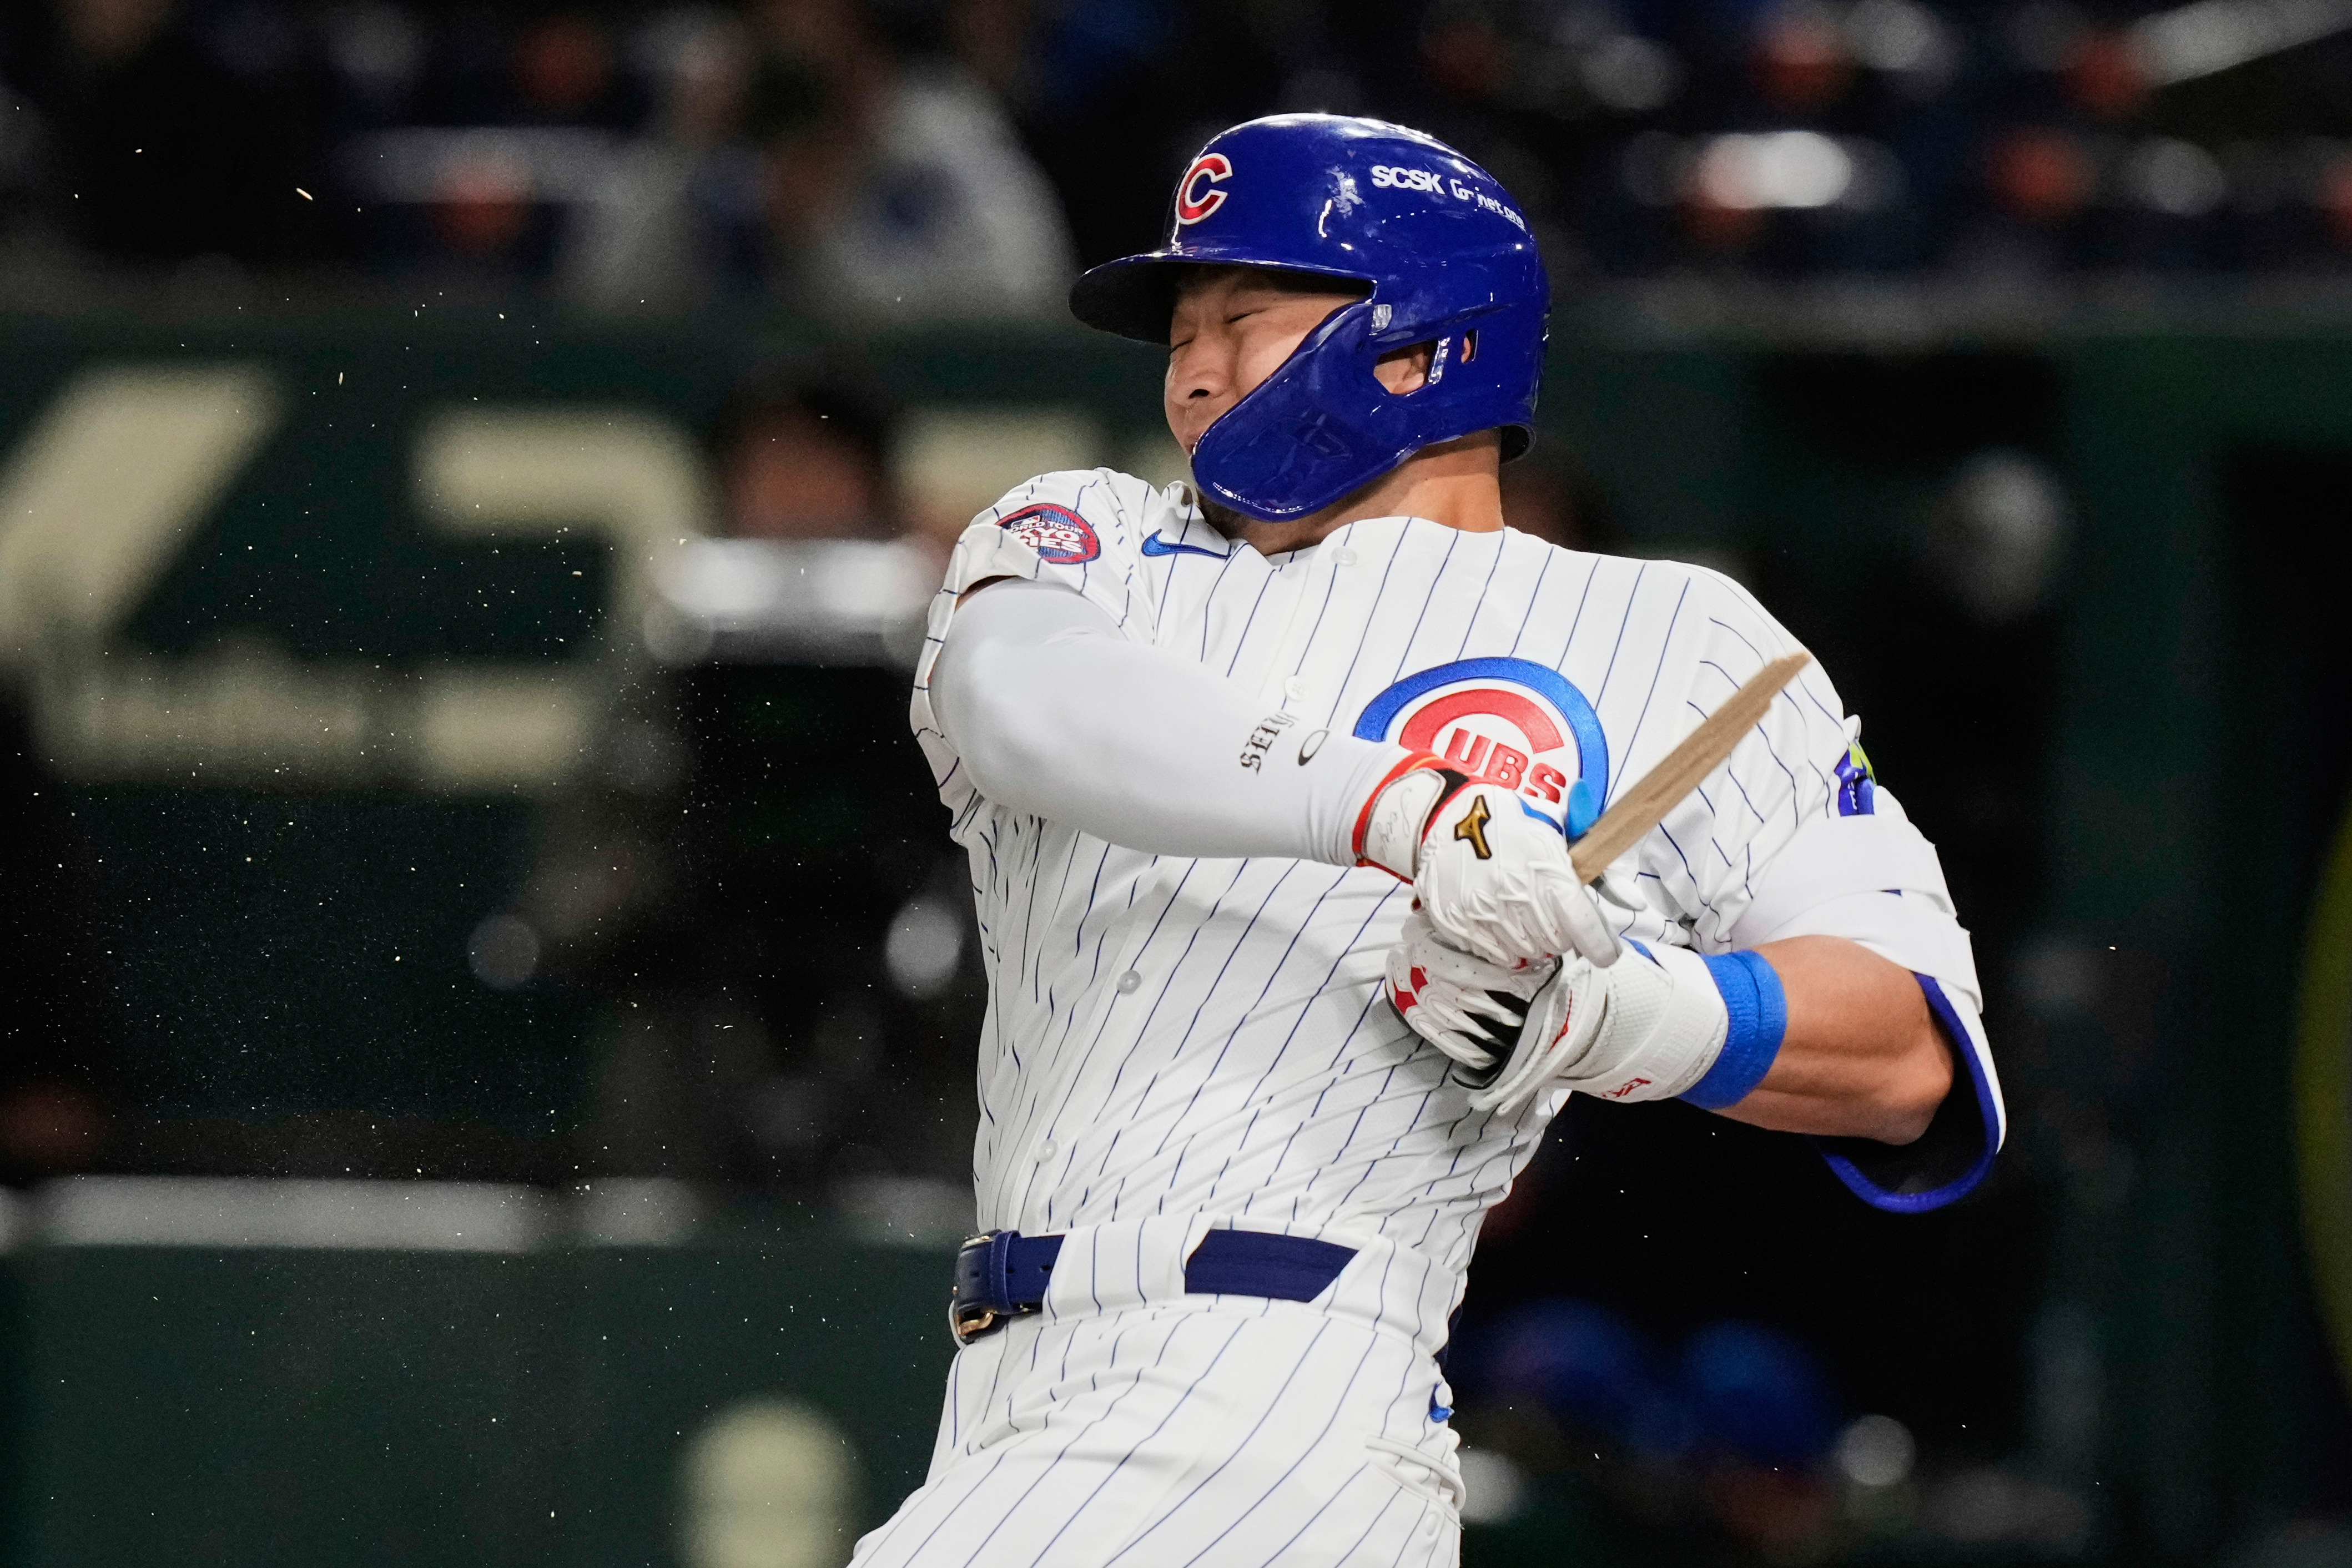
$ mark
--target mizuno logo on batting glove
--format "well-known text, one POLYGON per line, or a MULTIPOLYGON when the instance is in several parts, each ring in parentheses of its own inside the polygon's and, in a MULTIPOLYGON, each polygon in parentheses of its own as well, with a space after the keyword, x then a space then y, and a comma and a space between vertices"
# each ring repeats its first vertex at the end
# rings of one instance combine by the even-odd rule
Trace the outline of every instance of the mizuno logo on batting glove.
POLYGON ((1460 772, 1432 754, 1421 752, 1403 758, 1375 788, 1360 818, 1356 844, 1360 864, 1376 865, 1412 883, 1434 928, 1456 947, 1506 966, 1573 953, 1603 967, 1615 961, 1618 949, 1613 931, 1570 862, 1565 839, 1555 823, 1524 808, 1516 794, 1460 772))

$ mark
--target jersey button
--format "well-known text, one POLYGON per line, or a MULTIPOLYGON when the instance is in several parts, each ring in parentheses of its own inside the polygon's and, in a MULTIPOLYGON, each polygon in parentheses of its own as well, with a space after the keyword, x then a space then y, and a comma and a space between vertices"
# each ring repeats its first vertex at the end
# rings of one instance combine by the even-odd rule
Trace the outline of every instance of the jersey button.
POLYGON ((1042 1166, 1052 1159, 1057 1152, 1057 1145, 1055 1140, 1049 1136, 1037 1146, 1034 1155, 1034 1163, 1042 1166))
POLYGON ((1294 701, 1305 700, 1309 689, 1307 683, 1302 678, 1294 676, 1286 680, 1283 689, 1287 699, 1294 701))
POLYGON ((1357 552, 1350 548, 1342 546, 1333 552, 1334 565, 1344 568, 1352 566, 1357 563, 1359 558, 1357 552))
POLYGON ((1130 970, 1121 974, 1117 982, 1117 989, 1123 994, 1131 994, 1138 990, 1141 984, 1141 977, 1139 972, 1130 970))

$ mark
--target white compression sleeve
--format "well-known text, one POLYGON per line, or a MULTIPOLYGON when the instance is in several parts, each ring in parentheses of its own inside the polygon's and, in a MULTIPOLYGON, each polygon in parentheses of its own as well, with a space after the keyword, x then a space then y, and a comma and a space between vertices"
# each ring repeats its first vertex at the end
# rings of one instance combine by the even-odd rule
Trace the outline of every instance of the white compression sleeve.
POLYGON ((958 609, 931 674, 933 712, 979 790, 1001 803, 1068 824, 1117 844, 1150 852, 1208 857, 1279 856, 1352 865, 1354 827, 1365 799, 1407 748, 1318 728, 1252 698, 1244 689, 1174 653, 1125 639, 1104 612, 1074 591, 1057 584, 1011 580, 986 586, 958 609))

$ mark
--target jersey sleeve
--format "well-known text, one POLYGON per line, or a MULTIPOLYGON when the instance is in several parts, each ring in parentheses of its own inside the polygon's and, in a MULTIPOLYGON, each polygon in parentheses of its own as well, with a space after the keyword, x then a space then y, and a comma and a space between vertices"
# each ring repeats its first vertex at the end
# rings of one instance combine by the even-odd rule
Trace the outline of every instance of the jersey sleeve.
POLYGON ((1008 576, 1058 582, 1075 589, 1104 611, 1122 632, 1149 642, 1155 615, 1139 549, 1150 531, 1145 514, 1155 494, 1147 482, 1106 469, 1051 472, 1017 486, 976 517, 958 538, 942 591, 951 599, 979 581, 1008 576))
POLYGON ((910 703, 909 724, 930 765, 942 799, 960 831, 976 797, 930 706, 929 687, 933 666, 949 633, 961 595, 976 584, 1006 576, 1070 586, 1106 613, 1124 636, 1149 643, 1156 633, 1156 611, 1140 556, 1140 542, 1150 532, 1145 511, 1156 494, 1146 481, 1106 469, 1052 472, 1025 482, 976 516, 957 538, 942 585, 930 604, 910 703))
MULTIPOLYGON (((1643 841, 1639 850, 1642 874, 1654 877, 1689 928, 1692 945, 1702 953, 1721 953, 1736 946, 1732 933, 1754 898, 1758 876, 1809 822, 1830 813, 1838 786, 1838 764, 1851 747, 1853 732, 1836 690, 1818 662, 1805 665, 1733 752, 1643 841)), ((1612 795, 1628 787, 1771 660, 1801 647, 1744 589, 1718 574, 1695 568, 1684 656, 1685 688, 1675 695, 1672 724, 1655 711, 1644 721, 1653 730, 1612 795)))
MULTIPOLYGON (((1853 1138, 1815 1140, 1834 1174, 1873 1207, 1907 1213, 1952 1203, 1983 1180, 2005 1136, 2005 1108, 1981 1020, 1981 990, 1967 931, 1959 923, 1934 847, 1910 821, 1892 792, 1880 787, 1860 742, 1860 718, 1849 715, 1818 663, 1802 670, 1733 756, 1664 822, 1645 849, 1646 866, 1684 906, 1696 948, 1714 953, 1803 935, 1833 935, 1856 942, 1911 971, 1955 1058, 1954 1085, 1922 1138, 1904 1146, 1853 1138)), ((1687 702, 1685 732, 1771 658, 1798 648, 1796 642, 1738 586, 1708 573, 1713 591, 1687 702)))

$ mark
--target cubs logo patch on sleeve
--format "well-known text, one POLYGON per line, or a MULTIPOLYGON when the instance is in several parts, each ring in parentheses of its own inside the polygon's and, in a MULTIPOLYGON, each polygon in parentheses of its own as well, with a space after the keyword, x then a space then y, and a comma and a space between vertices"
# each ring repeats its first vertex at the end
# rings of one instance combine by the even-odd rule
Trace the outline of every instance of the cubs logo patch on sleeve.
POLYGON ((1044 562, 1054 565, 1075 565, 1095 560, 1100 554, 1100 543, 1095 529, 1082 516, 1066 507, 1041 502, 1015 512, 1002 519, 999 526, 1012 537, 1031 547, 1044 562))

